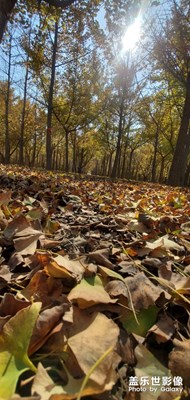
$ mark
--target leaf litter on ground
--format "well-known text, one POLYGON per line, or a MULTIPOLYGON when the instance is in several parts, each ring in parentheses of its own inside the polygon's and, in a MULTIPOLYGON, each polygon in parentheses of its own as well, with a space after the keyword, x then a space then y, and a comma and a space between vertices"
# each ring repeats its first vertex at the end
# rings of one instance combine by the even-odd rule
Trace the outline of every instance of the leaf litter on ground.
POLYGON ((145 400, 189 399, 190 386, 190 189, 173 188, 156 184, 107 179, 31 170, 25 168, 0 166, 0 379, 0 399, 57 400, 77 399, 116 400, 145 400))

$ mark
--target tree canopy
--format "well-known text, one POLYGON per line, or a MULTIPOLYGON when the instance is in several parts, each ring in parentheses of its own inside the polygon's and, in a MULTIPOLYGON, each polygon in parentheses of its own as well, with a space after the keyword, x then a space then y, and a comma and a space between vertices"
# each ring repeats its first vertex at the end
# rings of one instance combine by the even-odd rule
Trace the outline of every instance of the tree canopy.
POLYGON ((189 39, 190 41, 188 2, 184 0, 170 0, 165 7, 157 1, 141 7, 140 2, 119 0, 67 1, 51 1, 19 0, 15 2, 1 2, 0 7, 10 7, 6 14, 9 19, 2 42, 1 49, 2 68, 0 77, 4 104, 2 108, 2 144, 1 159, 6 163, 17 163, 75 172, 87 172, 131 179, 145 179, 179 185, 189 184, 189 151, 190 147, 189 122, 190 106, 189 73, 189 39), (128 37, 127 45, 123 45, 126 29, 138 18, 140 22, 140 34, 135 45, 131 49, 132 37, 128 37), (15 105, 18 101, 20 126, 14 137, 15 105), (34 114, 33 130, 29 143, 27 130, 31 121, 28 112, 29 107, 34 114))
MULTIPOLYGON (((18 0, 0 0, 0 42, 1 42, 7 23, 12 14, 14 10, 14 8, 18 0)), ((63 8, 65 8, 73 4, 76 0, 43 0, 47 3, 51 6, 63 8)), ((39 7, 42 1, 42 0, 36 0, 36 1, 39 7)))

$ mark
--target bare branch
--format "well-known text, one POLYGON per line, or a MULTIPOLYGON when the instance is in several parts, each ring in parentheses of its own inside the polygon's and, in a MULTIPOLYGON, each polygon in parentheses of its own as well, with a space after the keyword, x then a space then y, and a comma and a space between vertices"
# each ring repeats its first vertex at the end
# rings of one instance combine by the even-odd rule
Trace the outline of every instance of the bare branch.
POLYGON ((52 6, 63 8, 65 8, 71 5, 76 1, 74 0, 46 0, 47 3, 52 6))

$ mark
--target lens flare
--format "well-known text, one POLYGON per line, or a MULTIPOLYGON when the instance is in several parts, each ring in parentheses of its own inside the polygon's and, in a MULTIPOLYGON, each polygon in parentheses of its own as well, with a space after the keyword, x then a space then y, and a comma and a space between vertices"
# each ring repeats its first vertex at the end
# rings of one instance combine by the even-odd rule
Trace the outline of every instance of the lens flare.
POLYGON ((139 17, 137 17, 132 25, 130 26, 129 27, 126 32, 122 38, 122 51, 125 52, 129 50, 133 50, 135 48, 140 37, 141 29, 141 18, 139 17))

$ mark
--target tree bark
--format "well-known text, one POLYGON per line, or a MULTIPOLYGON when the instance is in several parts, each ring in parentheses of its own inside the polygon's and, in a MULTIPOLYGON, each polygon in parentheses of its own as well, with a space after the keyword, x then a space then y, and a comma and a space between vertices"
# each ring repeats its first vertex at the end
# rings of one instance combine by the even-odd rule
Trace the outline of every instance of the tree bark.
POLYGON ((120 110, 119 121, 118 136, 117 140, 116 153, 114 162, 113 167, 111 174, 111 177, 114 178, 118 177, 119 171, 120 159, 121 149, 121 145, 123 130, 123 100, 122 98, 122 102, 120 110))
POLYGON ((156 175, 157 159, 158 144, 159 134, 159 129, 157 124, 155 135, 154 148, 153 158, 152 167, 152 182, 155 182, 156 180, 156 175))
POLYGON ((28 65, 29 57, 27 57, 26 66, 25 76, 24 87, 24 93, 23 104, 21 122, 21 127, 19 143, 19 165, 23 165, 24 161, 24 141, 25 123, 26 106, 27 94, 27 89, 28 79, 29 69, 28 65))
POLYGON ((73 147, 73 152, 72 167, 72 172, 76 172, 76 129, 73 133, 72 137, 73 147))
POLYGON ((190 148, 190 132, 189 128, 190 116, 190 70, 187 75, 186 86, 186 93, 181 122, 178 135, 177 141, 171 166, 168 179, 168 184, 174 186, 184 186, 185 173, 187 165, 189 152, 190 148))
POLYGON ((54 35, 53 50, 51 66, 51 76, 49 89, 48 102, 47 126, 46 139, 46 168, 47 170, 51 170, 52 166, 52 126, 53 106, 53 102, 54 86, 55 80, 56 60, 57 47, 58 35, 58 23, 56 20, 55 25, 54 35))
POLYGON ((31 166, 34 167, 36 158, 36 154, 37 138, 37 132, 36 127, 34 131, 33 142, 33 146, 32 155, 31 166))
POLYGON ((65 172, 69 172, 69 130, 68 132, 67 128, 65 128, 65 172))
POLYGON ((5 101, 5 164, 9 164, 10 160, 10 142, 9 123, 9 113, 10 99, 11 79, 11 67, 12 47, 12 35, 10 35, 9 48, 8 64, 7 81, 7 91, 5 101))
POLYGON ((11 14, 12 14, 13 9, 17 1, 18 0, 0 0, 0 43, 2 40, 4 31, 5 31, 7 23, 9 19, 11 14))
POLYGON ((136 148, 132 148, 130 152, 129 157, 127 172, 127 178, 130 179, 132 178, 132 167, 133 157, 135 149, 136 148))

